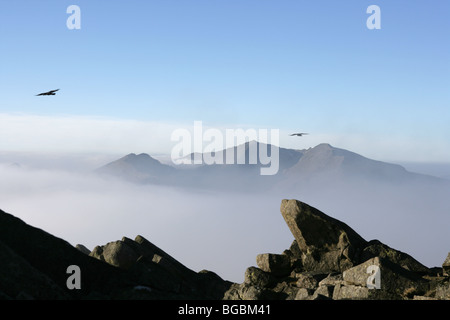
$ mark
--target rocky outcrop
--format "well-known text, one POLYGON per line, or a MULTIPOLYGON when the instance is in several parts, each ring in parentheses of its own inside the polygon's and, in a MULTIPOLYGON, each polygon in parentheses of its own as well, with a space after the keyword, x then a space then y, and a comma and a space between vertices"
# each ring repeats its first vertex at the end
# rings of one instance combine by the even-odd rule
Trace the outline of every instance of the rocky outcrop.
POLYGON ((42 230, 28 225, 21 220, 0 210, 0 299, 65 299, 215 299, 221 299, 231 283, 223 280, 213 272, 203 270, 197 273, 189 269, 141 236, 133 240, 127 238, 97 247, 91 252, 81 244, 74 247, 65 241, 55 237, 42 230), (69 289, 67 282, 71 275, 67 271, 72 264, 80 268, 81 289, 69 289))
POLYGON ((95 258, 117 267, 128 271, 139 283, 141 287, 152 288, 164 292, 170 292, 181 297, 190 298, 199 298, 222 299, 224 292, 230 287, 231 282, 222 280, 218 275, 211 271, 203 270, 197 273, 185 266, 143 237, 139 235, 134 240, 124 237, 118 241, 108 243, 103 246, 96 246, 89 255, 95 258))
POLYGON ((450 276, 450 252, 449 252, 447 257, 442 266, 444 274, 448 276, 450 276))
POLYGON ((449 299, 449 277, 444 275, 449 258, 445 261, 442 268, 428 268, 407 254, 389 247, 377 240, 367 241, 347 225, 302 202, 295 200, 282 200, 280 211, 295 239, 291 246, 281 254, 266 253, 258 255, 256 259, 257 267, 249 267, 245 273, 245 281, 241 284, 233 284, 225 295, 225 299, 276 299, 305 300, 332 299, 336 300, 353 299, 361 300, 370 299, 449 299))
POLYGON ((359 261, 359 256, 362 248, 366 245, 366 241, 352 229, 344 223, 328 216, 316 209, 304 203, 294 200, 283 200, 281 204, 281 213, 289 228, 294 236, 299 249, 292 252, 294 258, 301 259, 304 271, 342 271, 354 265, 359 261))
POLYGON ((81 244, 74 247, 65 241, 26 224, 21 220, 0 210, 0 299, 181 299, 280 300, 359 299, 418 299, 422 300, 439 299, 450 299, 450 283, 449 278, 450 254, 440 268, 428 268, 407 254, 389 247, 377 240, 366 241, 347 225, 302 202, 295 200, 282 200, 281 213, 295 238, 289 249, 279 254, 265 253, 256 256, 256 266, 249 267, 245 272, 244 282, 239 284, 225 281, 212 271, 194 272, 139 234, 134 240, 126 237, 95 248, 91 251, 81 244), (78 266, 81 271, 81 289, 70 289, 67 283, 69 277, 68 266, 78 266))

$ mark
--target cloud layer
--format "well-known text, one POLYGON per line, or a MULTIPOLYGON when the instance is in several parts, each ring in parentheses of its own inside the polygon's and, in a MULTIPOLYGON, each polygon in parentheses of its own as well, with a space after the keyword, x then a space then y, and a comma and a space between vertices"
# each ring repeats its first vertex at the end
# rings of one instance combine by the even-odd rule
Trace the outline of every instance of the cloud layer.
MULTIPOLYGON (((193 131, 194 123, 178 123, 82 116, 50 116, 23 114, 0 114, 0 150, 22 152, 95 153, 124 154, 131 153, 170 154, 176 142, 171 141, 172 133, 178 129, 193 131)), ((226 129, 269 129, 280 129, 280 146, 288 148, 301 149, 312 147, 325 142, 341 148, 348 149, 373 159, 385 161, 434 162, 450 162, 450 150, 447 139, 430 139, 420 136, 414 137, 383 134, 382 132, 373 133, 349 132, 310 132, 310 135, 301 138, 288 136, 298 127, 290 131, 286 128, 253 126, 248 124, 236 125, 229 125, 223 124, 214 128, 214 124, 203 123, 204 129, 213 128, 220 130, 225 137, 226 129)))

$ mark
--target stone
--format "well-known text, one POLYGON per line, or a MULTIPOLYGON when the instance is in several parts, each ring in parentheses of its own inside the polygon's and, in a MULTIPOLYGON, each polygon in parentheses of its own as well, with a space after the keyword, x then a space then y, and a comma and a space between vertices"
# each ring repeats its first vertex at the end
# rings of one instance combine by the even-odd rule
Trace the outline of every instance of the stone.
POLYGON ((74 247, 83 253, 87 255, 89 255, 91 251, 83 245, 82 244, 78 244, 74 247))
POLYGON ((324 278, 326 277, 326 274, 324 274, 313 272, 304 272, 296 275, 297 280, 296 285, 297 287, 302 288, 311 289, 315 289, 319 286, 319 282, 324 278))
POLYGON ((313 271, 331 272, 336 271, 341 272, 358 264, 360 251, 364 248, 367 243, 364 239, 346 224, 327 215, 317 209, 297 200, 289 200, 283 199, 281 205, 280 210, 283 217, 295 239, 300 250, 303 268, 307 271, 313 271))
POLYGON ((314 290, 306 288, 299 288, 295 297, 295 300, 309 300, 314 292, 314 290))
POLYGON ((321 280, 318 284, 319 286, 328 285, 336 286, 337 284, 341 284, 345 281, 343 281, 343 277, 341 273, 330 273, 327 277, 321 280))
POLYGON ((444 262, 442 266, 443 270, 443 274, 447 276, 450 276, 450 252, 449 252, 445 261, 444 262))
POLYGON ((334 286, 328 285, 321 285, 323 286, 319 286, 315 291, 312 297, 313 300, 317 300, 321 295, 321 298, 325 298, 332 299, 333 297, 334 286))
POLYGON ((346 285, 354 285, 368 288, 371 291, 382 291, 394 296, 405 296, 420 292, 426 291, 428 287, 428 282, 419 275, 411 271, 405 269, 393 263, 388 259, 379 257, 375 257, 364 262, 343 272, 343 279, 346 285), (373 272, 376 269, 380 276, 379 283, 368 283, 369 276, 370 278, 375 279, 373 272), (371 284, 373 288, 369 288, 371 284))
POLYGON ((333 294, 333 296, 332 296, 334 300, 343 300, 341 299, 350 300, 364 300, 369 298, 369 289, 366 287, 359 286, 355 285, 341 285, 339 284, 334 287, 333 294))
POLYGON ((140 255, 128 244, 127 245, 127 240, 120 240, 118 241, 110 242, 102 247, 97 247, 89 254, 93 257, 106 262, 114 266, 125 269, 128 269, 136 262, 140 255))
POLYGON ((269 273, 264 271, 259 268, 255 267, 250 267, 246 269, 244 279, 244 283, 247 284, 259 287, 271 287, 277 282, 275 278, 269 273))
POLYGON ((279 254, 273 254, 267 253, 265 254, 261 254, 257 255, 256 260, 257 264, 260 269, 264 271, 272 274, 272 275, 280 277, 289 275, 291 270, 290 265, 291 259, 287 255, 279 254))
POLYGON ((409 255, 398 250, 393 249, 377 240, 370 240, 361 253, 361 261, 365 261, 375 257, 379 257, 387 259, 396 264, 407 270, 418 272, 427 272, 429 269, 425 266, 409 255))
POLYGON ((450 282, 447 280, 446 282, 438 285, 436 289, 435 297, 438 299, 443 300, 450 300, 450 282))

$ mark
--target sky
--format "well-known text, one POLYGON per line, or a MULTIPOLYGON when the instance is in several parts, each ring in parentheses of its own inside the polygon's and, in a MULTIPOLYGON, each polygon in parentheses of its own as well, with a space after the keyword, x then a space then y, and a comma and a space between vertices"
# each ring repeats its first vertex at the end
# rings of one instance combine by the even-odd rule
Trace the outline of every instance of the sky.
POLYGON ((337 1, 262 0, 114 1, 18 1, 0 2, 1 73, 0 80, 0 151, 105 152, 121 154, 127 152, 170 153, 170 134, 177 128, 192 128, 194 121, 202 121, 205 126, 217 128, 263 128, 281 130, 281 146, 302 149, 325 142, 380 160, 446 163, 450 161, 450 79, 449 2, 361 0, 337 1), (368 29, 366 23, 371 14, 365 11, 374 4, 380 7, 380 29, 368 29), (80 29, 69 29, 66 22, 72 15, 66 9, 75 3, 80 9, 80 29), (36 97, 37 93, 60 88, 56 96, 36 97), (298 131, 311 133, 302 139, 289 137, 289 133, 298 131))

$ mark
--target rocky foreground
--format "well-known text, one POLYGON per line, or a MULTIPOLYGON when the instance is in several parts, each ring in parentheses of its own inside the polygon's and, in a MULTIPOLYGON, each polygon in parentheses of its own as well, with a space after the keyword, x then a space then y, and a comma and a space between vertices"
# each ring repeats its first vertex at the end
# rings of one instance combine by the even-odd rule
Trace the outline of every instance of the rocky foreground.
POLYGON ((329 216, 306 204, 296 200, 282 200, 281 212, 295 239, 291 246, 281 254, 266 253, 256 256, 257 267, 251 266, 246 270, 244 282, 240 284, 226 281, 211 271, 194 272, 140 235, 133 240, 128 238, 95 247, 92 252, 81 245, 74 247, 65 241, 27 224, 15 217, 0 210, 0 299, 221 299, 242 300, 277 299, 287 300, 346 299, 387 299, 391 300, 420 299, 450 300, 450 253, 441 267, 428 268, 407 254, 391 248, 377 240, 367 241, 346 224, 329 216), (75 288, 71 282, 76 275, 68 271, 69 266, 79 266, 79 286, 75 288))

